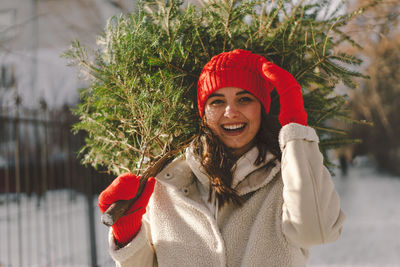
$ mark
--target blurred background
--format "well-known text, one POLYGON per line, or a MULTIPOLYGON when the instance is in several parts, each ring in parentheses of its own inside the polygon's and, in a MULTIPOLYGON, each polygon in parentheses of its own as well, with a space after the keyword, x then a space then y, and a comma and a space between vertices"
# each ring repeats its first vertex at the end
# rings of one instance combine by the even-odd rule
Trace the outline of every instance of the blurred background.
MULTIPOLYGON (((86 47, 96 47, 96 39, 110 16, 134 11, 134 0, 1 0, 0 5, 0 267, 7 266, 114 266, 108 254, 107 235, 108 229, 101 223, 97 203, 97 194, 108 185, 113 177, 81 166, 76 154, 83 142, 84 136, 71 134, 71 125, 78 120, 69 111, 79 102, 79 89, 87 86, 87 81, 80 79, 76 69, 67 67, 67 61, 59 56, 68 49, 72 39, 77 39, 86 47)), ((354 20, 343 30, 361 45, 363 49, 356 49, 350 46, 338 49, 349 51, 364 60, 361 70, 371 78, 359 80, 357 89, 349 90, 339 85, 335 93, 347 95, 347 106, 354 118, 367 123, 337 125, 348 130, 351 136, 362 141, 330 152, 330 156, 337 165, 333 179, 341 198, 343 210, 348 215, 341 239, 334 243, 316 247, 313 251, 309 266, 400 266, 400 130, 400 71, 400 2, 396 0, 383 0, 381 4, 354 20)), ((338 1, 331 2, 347 12, 366 4, 367 0, 338 1)))

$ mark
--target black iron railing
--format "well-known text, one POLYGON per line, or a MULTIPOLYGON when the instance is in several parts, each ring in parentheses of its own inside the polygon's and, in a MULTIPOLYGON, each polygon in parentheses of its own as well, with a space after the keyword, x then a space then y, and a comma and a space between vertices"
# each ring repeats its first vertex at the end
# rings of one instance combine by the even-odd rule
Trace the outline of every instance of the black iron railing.
POLYGON ((57 110, 49 110, 43 105, 39 110, 28 110, 17 107, 0 108, 0 266, 108 266, 112 264, 107 251, 107 230, 100 222, 97 205, 97 194, 111 182, 110 176, 100 174, 80 164, 76 154, 83 141, 83 136, 71 134, 71 126, 75 120, 67 107, 57 110))

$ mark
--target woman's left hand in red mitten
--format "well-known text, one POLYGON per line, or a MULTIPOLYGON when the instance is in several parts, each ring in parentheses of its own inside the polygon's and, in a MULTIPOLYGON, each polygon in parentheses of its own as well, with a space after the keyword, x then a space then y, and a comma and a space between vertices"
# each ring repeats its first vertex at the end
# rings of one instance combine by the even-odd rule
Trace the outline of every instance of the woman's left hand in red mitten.
POLYGON ((307 126, 307 114, 304 108, 303 99, 300 85, 290 73, 274 64, 266 60, 262 60, 261 68, 261 72, 270 82, 276 89, 279 95, 280 99, 280 109, 279 120, 282 126, 292 122, 300 124, 307 126))

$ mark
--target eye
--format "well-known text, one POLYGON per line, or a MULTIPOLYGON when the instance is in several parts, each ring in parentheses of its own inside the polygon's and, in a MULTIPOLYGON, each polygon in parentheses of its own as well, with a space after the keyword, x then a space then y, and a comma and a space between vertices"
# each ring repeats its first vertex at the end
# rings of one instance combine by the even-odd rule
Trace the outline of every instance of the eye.
POLYGON ((239 103, 248 103, 253 101, 253 98, 246 96, 239 98, 239 103))
POLYGON ((213 105, 214 106, 219 105, 224 103, 225 102, 221 99, 212 99, 214 100, 210 101, 209 105, 213 105))

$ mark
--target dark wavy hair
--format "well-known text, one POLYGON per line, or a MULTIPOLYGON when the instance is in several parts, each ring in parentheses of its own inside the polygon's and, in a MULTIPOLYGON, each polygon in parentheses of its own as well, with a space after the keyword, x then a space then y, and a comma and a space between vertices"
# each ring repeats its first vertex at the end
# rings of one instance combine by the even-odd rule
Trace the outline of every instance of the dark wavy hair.
MULTIPOLYGON (((230 201, 240 206, 243 200, 231 186, 233 178, 234 167, 237 159, 232 154, 229 148, 223 144, 207 125, 205 116, 204 115, 200 128, 199 133, 194 140, 194 152, 201 160, 201 164, 207 173, 210 180, 209 201, 211 201, 212 192, 215 192, 219 207, 230 201)), ((268 151, 274 155, 279 160, 281 160, 281 153, 278 140, 278 137, 281 126, 277 118, 267 114, 262 107, 261 116, 261 122, 259 130, 255 137, 255 145, 258 149, 259 153, 255 163, 256 166, 264 162, 268 151)))

